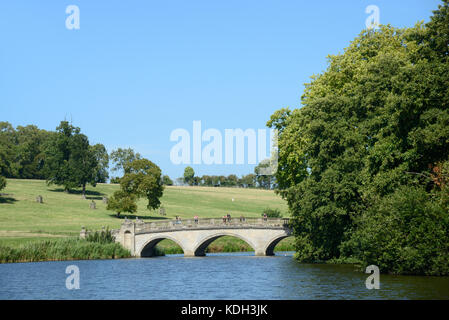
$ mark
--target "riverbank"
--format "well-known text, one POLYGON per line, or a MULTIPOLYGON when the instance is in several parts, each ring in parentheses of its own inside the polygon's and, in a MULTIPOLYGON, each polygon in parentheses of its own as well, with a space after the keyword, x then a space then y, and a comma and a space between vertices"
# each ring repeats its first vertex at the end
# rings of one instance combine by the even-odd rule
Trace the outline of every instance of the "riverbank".
POLYGON ((17 246, 12 246, 0 245, 0 263, 34 262, 45 261, 89 260, 106 259, 114 259, 127 258, 131 257, 130 252, 117 243, 103 243, 93 242, 81 239, 73 238, 67 238, 63 239, 59 239, 31 242, 17 246))
MULTIPOLYGON (((76 238, 59 238, 57 239, 41 240, 25 243, 8 245, 0 244, 0 263, 36 262, 45 261, 93 260, 102 259, 114 259, 127 258, 131 257, 130 252, 117 243, 99 243, 76 238)), ((254 251, 250 246, 243 241, 236 238, 226 236, 216 240, 210 245, 206 251, 207 253, 232 252, 249 252, 254 251)), ((154 252, 155 256, 163 256, 169 254, 183 254, 182 250, 175 242, 168 240, 162 240, 155 248, 154 252)), ((293 238, 287 238, 282 241, 276 246, 275 251, 294 251, 293 238)))

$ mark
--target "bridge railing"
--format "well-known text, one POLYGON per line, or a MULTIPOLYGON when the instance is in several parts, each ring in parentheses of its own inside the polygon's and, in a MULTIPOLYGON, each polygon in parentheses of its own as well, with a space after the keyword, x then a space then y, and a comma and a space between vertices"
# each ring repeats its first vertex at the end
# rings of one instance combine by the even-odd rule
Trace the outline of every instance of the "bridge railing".
MULTIPOLYGON (((136 232, 145 232, 161 230, 193 229, 198 228, 226 228, 249 227, 257 227, 261 228, 276 227, 280 227, 284 228, 289 226, 289 218, 241 218, 239 217, 235 218, 231 217, 230 219, 226 218, 210 218, 188 219, 170 220, 150 222, 144 222, 141 220, 136 221, 136 232)), ((128 223, 132 223, 130 220, 128 223)))

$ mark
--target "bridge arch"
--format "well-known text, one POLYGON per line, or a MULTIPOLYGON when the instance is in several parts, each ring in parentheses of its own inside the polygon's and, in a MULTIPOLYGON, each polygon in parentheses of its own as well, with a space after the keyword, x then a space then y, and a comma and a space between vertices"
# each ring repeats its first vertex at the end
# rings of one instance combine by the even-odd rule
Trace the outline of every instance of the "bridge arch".
POLYGON ((265 249, 264 248, 265 255, 270 256, 274 255, 274 249, 279 242, 286 238, 292 236, 290 235, 282 235, 280 236, 276 236, 271 239, 266 243, 268 243, 265 249))
POLYGON ((225 236, 229 236, 238 238, 242 240, 246 243, 255 251, 257 251, 257 247, 253 244, 251 240, 237 233, 230 231, 218 231, 218 232, 208 236, 200 240, 194 250, 194 255, 197 256, 205 256, 205 251, 210 244, 219 238, 225 236))
POLYGON ((186 251, 181 242, 167 234, 165 235, 166 234, 162 235, 159 235, 148 240, 141 247, 139 256, 142 257, 150 257, 154 256, 154 249, 157 244, 161 241, 167 239, 172 241, 176 243, 183 251, 183 252, 187 252, 186 251))

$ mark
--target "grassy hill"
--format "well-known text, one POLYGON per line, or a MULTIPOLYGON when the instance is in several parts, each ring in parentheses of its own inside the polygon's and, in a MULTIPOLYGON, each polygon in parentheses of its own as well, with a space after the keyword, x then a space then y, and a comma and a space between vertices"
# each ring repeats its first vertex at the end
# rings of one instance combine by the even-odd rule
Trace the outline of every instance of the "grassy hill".
MULTIPOLYGON (((113 212, 106 210, 106 205, 102 201, 102 196, 110 196, 115 191, 119 189, 119 185, 100 184, 95 187, 88 187, 86 200, 82 198, 80 191, 66 193, 58 186, 47 186, 44 180, 32 180, 8 179, 7 186, 0 197, 0 244, 13 245, 31 241, 79 235, 82 225, 91 230, 99 229, 103 226, 111 228, 119 228, 124 216, 117 218, 113 212), (42 195, 44 203, 36 203, 37 195, 42 195), (90 209, 89 204, 94 199, 97 210, 90 209)), ((166 187, 161 201, 166 211, 166 216, 161 216, 158 211, 150 211, 146 209, 146 203, 142 198, 138 203, 138 212, 134 215, 125 215, 135 220, 136 216, 147 221, 165 219, 173 219, 177 214, 184 219, 191 218, 195 215, 202 217, 221 217, 228 213, 236 217, 242 214, 247 217, 259 217, 265 207, 279 208, 284 216, 288 216, 286 203, 272 191, 253 189, 201 187, 175 187, 166 187)), ((222 239, 223 243, 228 243, 229 239, 222 239)))

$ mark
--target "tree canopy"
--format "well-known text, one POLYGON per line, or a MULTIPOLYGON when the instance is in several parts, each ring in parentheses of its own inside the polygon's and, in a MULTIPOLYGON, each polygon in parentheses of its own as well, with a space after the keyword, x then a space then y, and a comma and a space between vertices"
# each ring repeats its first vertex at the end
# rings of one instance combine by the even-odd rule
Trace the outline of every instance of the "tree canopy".
MULTIPOLYGON (((375 228, 366 226, 374 221, 370 218, 378 213, 377 227, 383 226, 397 212, 376 206, 386 198, 385 206, 392 205, 394 199, 404 199, 404 188, 424 188, 427 202, 438 193, 430 194, 435 185, 421 179, 421 175, 429 172, 440 162, 447 161, 449 156, 449 88, 448 37, 448 0, 444 2, 428 24, 419 23, 413 28, 398 29, 388 25, 376 30, 364 30, 341 54, 328 56, 329 66, 323 74, 313 76, 302 97, 302 107, 296 110, 282 109, 274 113, 267 125, 279 130, 279 166, 276 176, 278 191, 287 201, 293 217, 298 259, 302 261, 319 261, 354 257, 365 263, 369 262, 360 252, 368 248, 360 245, 362 238, 368 236, 375 228)), ((449 260, 442 258, 449 242, 447 220, 435 209, 433 216, 425 221, 436 219, 446 233, 438 233, 426 245, 436 241, 446 244, 433 250, 435 265, 420 269, 410 265, 399 269, 388 263, 380 263, 381 256, 372 255, 369 263, 379 263, 384 271, 404 273, 408 270, 412 272, 442 274, 449 274, 449 260)), ((401 217, 402 227, 388 229, 392 232, 411 227, 410 221, 401 217)), ((397 242, 395 249, 405 255, 409 253, 404 242, 397 242)), ((416 209, 425 211, 425 205, 416 209)))
POLYGON ((125 175, 120 180, 120 190, 115 192, 109 200, 109 203, 107 209, 115 211, 119 216, 121 212, 136 212, 137 208, 136 200, 140 198, 144 198, 148 201, 147 206, 147 210, 153 210, 159 208, 161 204, 160 199, 162 197, 164 189, 161 176, 161 171, 159 167, 148 159, 142 158, 126 164, 124 168, 125 175))
POLYGON ((61 121, 60 125, 56 129, 56 133, 48 141, 46 145, 45 152, 44 172, 48 184, 62 185, 66 191, 73 188, 82 187, 83 195, 85 192, 86 184, 89 183, 94 186, 99 182, 104 182, 107 176, 107 167, 108 165, 106 149, 101 145, 90 146, 87 136, 80 133, 80 128, 72 126, 68 121, 61 121))

